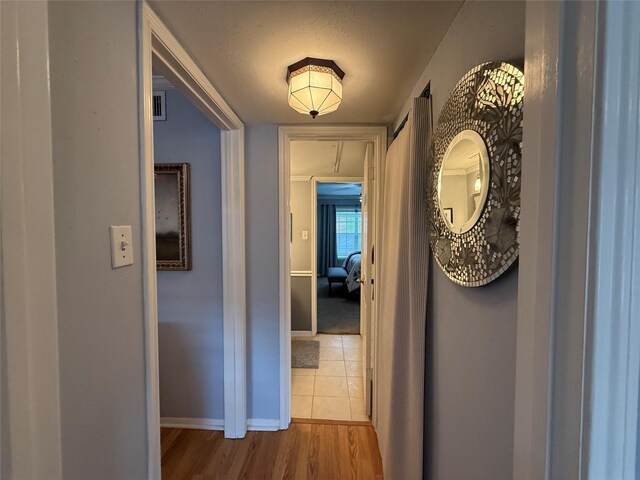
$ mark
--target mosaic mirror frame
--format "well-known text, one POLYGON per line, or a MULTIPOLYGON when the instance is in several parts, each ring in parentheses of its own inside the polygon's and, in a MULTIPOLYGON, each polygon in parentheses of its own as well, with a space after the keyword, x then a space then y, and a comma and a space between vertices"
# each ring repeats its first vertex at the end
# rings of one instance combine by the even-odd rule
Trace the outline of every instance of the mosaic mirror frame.
POLYGON ((433 137, 433 161, 430 171, 431 185, 428 201, 430 229, 430 244, 437 264, 450 279, 460 285, 470 287, 482 286, 496 279, 510 268, 517 259, 519 252, 519 231, 523 117, 524 75, 516 66, 502 62, 488 62, 474 68, 464 75, 450 94, 441 112, 433 137), (469 230, 460 234, 452 232, 445 223, 439 207, 438 192, 438 179, 445 153, 454 137, 464 130, 474 130, 484 139, 489 156, 489 188, 482 212, 476 224, 469 230))

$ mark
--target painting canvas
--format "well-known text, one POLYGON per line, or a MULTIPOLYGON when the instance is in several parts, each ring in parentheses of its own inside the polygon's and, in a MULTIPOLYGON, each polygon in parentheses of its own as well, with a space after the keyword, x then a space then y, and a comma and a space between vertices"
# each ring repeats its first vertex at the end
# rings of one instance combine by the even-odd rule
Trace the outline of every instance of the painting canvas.
POLYGON ((155 168, 156 256, 157 270, 191 270, 190 208, 189 181, 189 163, 179 164, 156 164, 155 168))

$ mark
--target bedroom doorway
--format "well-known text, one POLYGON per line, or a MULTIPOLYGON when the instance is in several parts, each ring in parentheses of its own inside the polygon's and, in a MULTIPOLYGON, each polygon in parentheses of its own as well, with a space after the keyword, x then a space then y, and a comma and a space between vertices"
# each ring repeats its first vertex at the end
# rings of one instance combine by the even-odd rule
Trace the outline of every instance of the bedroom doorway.
POLYGON ((362 182, 323 180, 315 178, 314 182, 315 202, 316 206, 314 224, 316 228, 315 242, 316 262, 315 282, 317 334, 360 335, 361 272, 361 249, 362 239, 367 233, 363 230, 362 213, 362 182))

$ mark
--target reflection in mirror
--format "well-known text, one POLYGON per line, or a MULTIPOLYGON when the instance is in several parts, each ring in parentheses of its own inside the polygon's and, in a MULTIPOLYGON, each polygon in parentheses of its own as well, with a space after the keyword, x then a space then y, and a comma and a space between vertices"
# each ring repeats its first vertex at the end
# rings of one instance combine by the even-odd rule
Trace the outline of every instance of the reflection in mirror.
POLYGON ((489 180, 489 160, 486 146, 481 136, 473 130, 464 130, 453 138, 444 155, 438 181, 438 200, 441 214, 447 226, 452 232, 460 234, 469 230, 476 224, 482 212, 487 195, 489 180))

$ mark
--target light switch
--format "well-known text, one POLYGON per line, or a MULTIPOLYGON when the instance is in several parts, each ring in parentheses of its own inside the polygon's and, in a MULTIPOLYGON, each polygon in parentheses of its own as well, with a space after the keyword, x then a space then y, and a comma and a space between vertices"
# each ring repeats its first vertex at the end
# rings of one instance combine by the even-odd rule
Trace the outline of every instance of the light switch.
POLYGON ((133 264, 132 231, 131 226, 112 226, 110 228, 111 249, 112 267, 113 269, 133 264))
POLYGON ((302 233, 302 240, 308 240, 308 232, 307 230, 303 230, 302 233))

